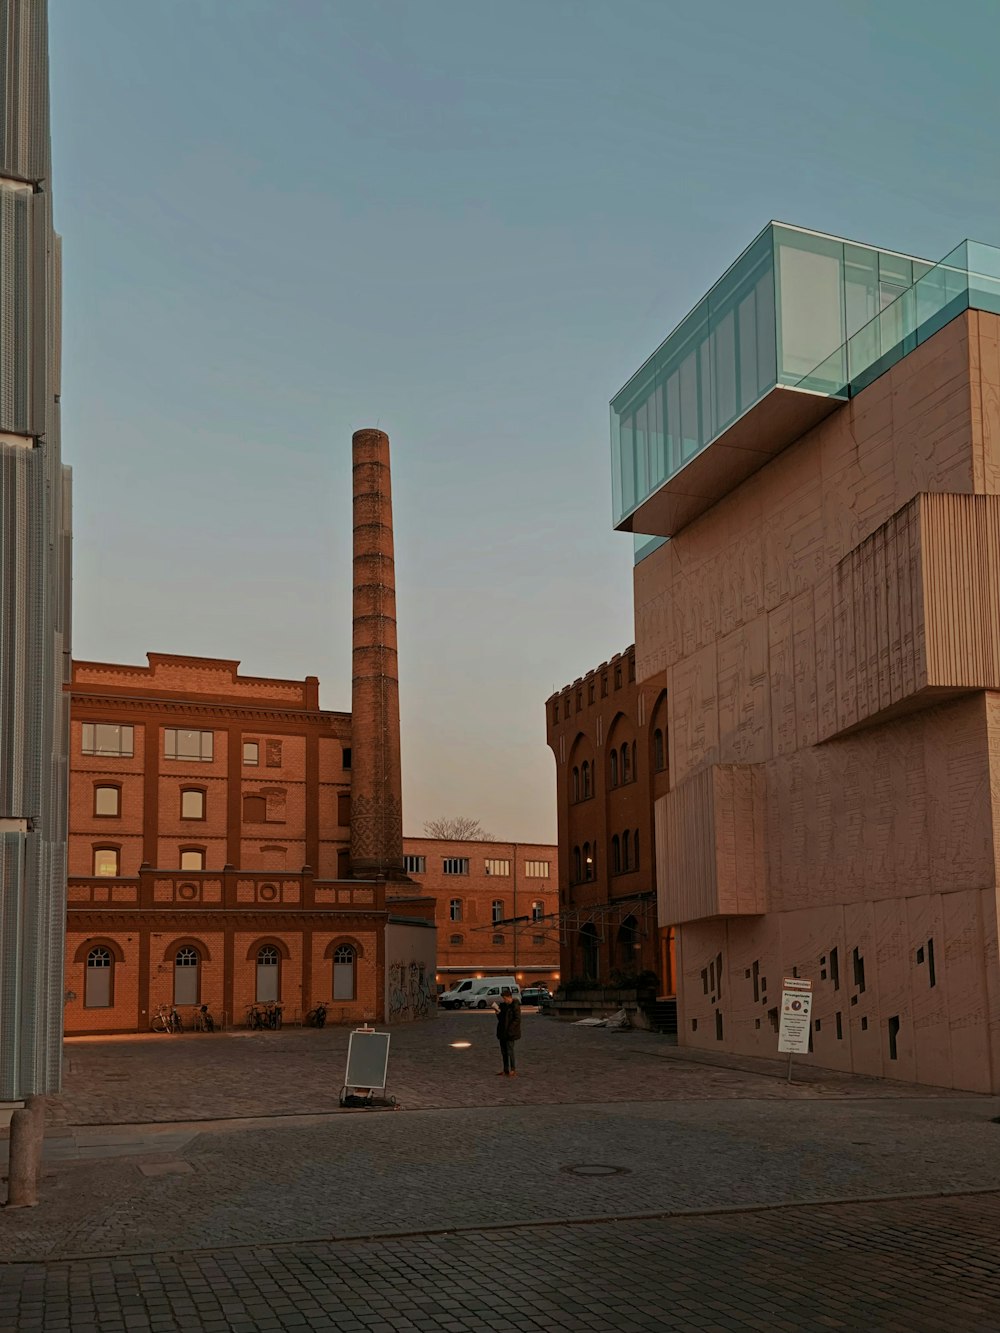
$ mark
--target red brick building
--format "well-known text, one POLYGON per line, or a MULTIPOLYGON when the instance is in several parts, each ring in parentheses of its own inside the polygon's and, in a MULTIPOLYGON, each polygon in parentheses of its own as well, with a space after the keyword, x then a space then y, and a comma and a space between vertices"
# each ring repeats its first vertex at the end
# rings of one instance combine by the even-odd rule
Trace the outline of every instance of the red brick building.
POLYGON ((522 985, 545 983, 554 989, 561 977, 558 923, 557 848, 550 844, 534 844, 404 838, 405 868, 424 894, 435 897, 438 934, 437 981, 445 989, 453 979, 470 975, 516 974, 522 985))
POLYGON ((350 878, 352 716, 318 708, 318 680, 290 681, 241 676, 234 662, 150 653, 148 667, 76 662, 72 682, 66 1031, 73 1032, 146 1030, 158 1004, 177 1005, 183 1014, 206 1002, 217 1018, 242 1022, 248 1005, 279 998, 292 1018, 325 999, 334 1021, 413 1016, 428 1010, 434 983, 434 903, 413 886, 350 878), (386 986, 392 970, 405 977, 406 1005, 391 1005, 386 986))
POLYGON ((560 921, 562 942, 560 964, 563 980, 586 979, 607 984, 648 970, 657 973, 660 995, 674 995, 673 931, 657 925, 653 806, 670 787, 665 672, 636 684, 635 647, 631 647, 550 697, 546 704, 547 740, 556 758, 560 921))

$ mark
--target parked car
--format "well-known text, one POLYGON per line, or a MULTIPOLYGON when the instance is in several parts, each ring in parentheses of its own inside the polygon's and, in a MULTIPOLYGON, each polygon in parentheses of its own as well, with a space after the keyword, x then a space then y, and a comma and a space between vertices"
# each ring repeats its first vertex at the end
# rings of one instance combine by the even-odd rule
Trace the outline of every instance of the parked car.
POLYGON ((518 1000, 523 997, 519 986, 513 978, 504 977, 490 979, 479 989, 472 992, 469 997, 464 1000, 464 1007, 470 1009, 486 1009, 501 1003, 504 990, 509 990, 518 1000))
POLYGON ((462 1007, 463 1002, 478 983, 478 978, 468 978, 461 981, 452 988, 442 993, 438 998, 438 1003, 441 1008, 448 1009, 457 1009, 462 1007))
POLYGON ((541 1007, 552 1003, 554 997, 545 985, 526 987, 522 992, 521 999, 522 1005, 535 1005, 541 1007))

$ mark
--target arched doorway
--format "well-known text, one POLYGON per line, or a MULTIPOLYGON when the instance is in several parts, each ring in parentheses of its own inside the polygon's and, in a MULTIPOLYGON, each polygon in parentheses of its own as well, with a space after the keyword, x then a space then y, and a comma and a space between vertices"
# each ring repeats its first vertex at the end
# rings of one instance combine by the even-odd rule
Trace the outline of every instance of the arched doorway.
POLYGON ((583 975, 587 980, 596 981, 599 975, 599 940, 596 928, 592 922, 588 922, 580 930, 580 941, 583 975))

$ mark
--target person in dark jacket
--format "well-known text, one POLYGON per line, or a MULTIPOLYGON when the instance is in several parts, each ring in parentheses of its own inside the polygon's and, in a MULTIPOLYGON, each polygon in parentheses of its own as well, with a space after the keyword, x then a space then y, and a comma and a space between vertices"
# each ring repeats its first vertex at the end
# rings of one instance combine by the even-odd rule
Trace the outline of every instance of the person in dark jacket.
POLYGON ((500 1045, 504 1066, 502 1071, 498 1071, 498 1075, 503 1076, 516 1077, 515 1046, 521 1035, 521 1008, 519 1000, 514 997, 510 988, 504 987, 501 992, 501 1001, 497 1015, 497 1037, 500 1045))

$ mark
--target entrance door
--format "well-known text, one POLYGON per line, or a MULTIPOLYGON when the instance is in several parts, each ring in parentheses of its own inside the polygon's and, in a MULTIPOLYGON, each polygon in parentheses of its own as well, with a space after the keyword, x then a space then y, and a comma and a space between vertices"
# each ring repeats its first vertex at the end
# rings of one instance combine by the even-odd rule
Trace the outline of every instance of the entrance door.
POLYGON ((189 945, 178 950, 175 960, 174 991, 174 1005, 197 1005, 199 998, 199 956, 197 950, 189 945))

